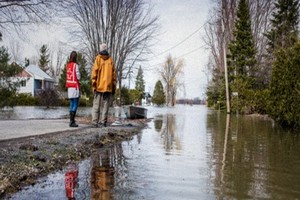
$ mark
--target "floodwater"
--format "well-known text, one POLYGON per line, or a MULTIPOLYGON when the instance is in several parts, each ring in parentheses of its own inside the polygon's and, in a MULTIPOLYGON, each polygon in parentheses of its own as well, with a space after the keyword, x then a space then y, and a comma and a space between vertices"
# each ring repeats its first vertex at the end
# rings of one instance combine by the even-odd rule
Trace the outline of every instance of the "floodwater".
POLYGON ((120 143, 105 149, 98 149, 96 153, 89 158, 80 162, 76 168, 79 174, 72 184, 65 184, 66 180, 65 173, 67 169, 49 175, 40 180, 38 184, 25 188, 10 199, 69 199, 96 199, 104 200, 115 199, 152 200, 227 199, 300 199, 300 134, 281 129, 269 120, 251 116, 231 116, 215 111, 210 110, 204 106, 178 106, 173 108, 162 108, 148 107, 148 117, 154 117, 147 128, 141 131, 133 140, 120 143))

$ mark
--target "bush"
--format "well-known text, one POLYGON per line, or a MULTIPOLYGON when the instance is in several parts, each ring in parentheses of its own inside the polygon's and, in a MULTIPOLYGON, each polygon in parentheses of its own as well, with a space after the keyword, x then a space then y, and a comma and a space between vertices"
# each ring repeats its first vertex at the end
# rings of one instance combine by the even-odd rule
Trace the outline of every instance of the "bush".
POLYGON ((25 106, 35 106, 39 105, 39 99, 38 97, 34 97, 30 94, 18 94, 16 97, 16 105, 25 106))
POLYGON ((267 114, 269 105, 268 106, 270 95, 270 91, 267 89, 263 90, 259 90, 255 91, 255 98, 254 107, 254 111, 260 114, 267 114))
MULTIPOLYGON (((65 106, 65 107, 69 106, 69 99, 65 98, 60 98, 54 94, 57 94, 54 90, 40 93, 40 95, 35 97, 30 94, 19 94, 13 98, 14 100, 14 105, 25 106, 48 106, 46 107, 55 106, 65 106)), ((88 106, 92 106, 92 102, 93 100, 92 98, 88 99, 84 98, 79 98, 79 106, 84 107, 88 106)))
POLYGON ((0 88, 0 97, 1 95, 0 102, 0 108, 2 108, 6 106, 12 107, 15 106, 16 102, 15 91, 13 91, 7 88, 0 88))
POLYGON ((38 94, 39 100, 39 105, 48 107, 55 106, 59 105, 59 101, 60 102, 58 93, 55 90, 51 89, 46 89, 48 90, 43 90, 38 94))
POLYGON ((116 103, 119 105, 131 105, 133 103, 132 98, 130 95, 130 92, 128 88, 124 86, 123 86, 121 90, 122 96, 122 98, 121 103, 119 99, 120 94, 120 90, 118 89, 116 90, 115 99, 116 103))
POLYGON ((82 107, 91 107, 93 102, 93 98, 85 99, 87 98, 80 98, 79 101, 79 106, 82 107))

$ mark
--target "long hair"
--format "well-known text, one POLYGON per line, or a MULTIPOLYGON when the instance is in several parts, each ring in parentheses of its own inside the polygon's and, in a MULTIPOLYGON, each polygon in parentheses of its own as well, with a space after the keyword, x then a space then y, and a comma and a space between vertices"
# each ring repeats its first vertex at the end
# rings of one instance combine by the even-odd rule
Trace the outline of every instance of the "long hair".
POLYGON ((69 58, 69 63, 72 62, 77 63, 77 52, 76 51, 72 51, 69 58))

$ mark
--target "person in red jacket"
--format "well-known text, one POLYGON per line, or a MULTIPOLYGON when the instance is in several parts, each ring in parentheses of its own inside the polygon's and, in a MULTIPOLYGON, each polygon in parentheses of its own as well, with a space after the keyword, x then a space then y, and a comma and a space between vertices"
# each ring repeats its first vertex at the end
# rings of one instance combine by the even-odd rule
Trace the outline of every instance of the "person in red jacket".
POLYGON ((79 67, 77 63, 77 53, 76 51, 72 51, 70 55, 68 64, 66 66, 66 86, 68 89, 68 96, 70 103, 70 109, 69 107, 70 115, 70 121, 69 126, 72 127, 78 127, 78 124, 76 124, 75 119, 76 114, 78 106, 79 99, 80 93, 79 88, 80 90, 80 84, 79 79, 80 81, 80 76, 79 67))

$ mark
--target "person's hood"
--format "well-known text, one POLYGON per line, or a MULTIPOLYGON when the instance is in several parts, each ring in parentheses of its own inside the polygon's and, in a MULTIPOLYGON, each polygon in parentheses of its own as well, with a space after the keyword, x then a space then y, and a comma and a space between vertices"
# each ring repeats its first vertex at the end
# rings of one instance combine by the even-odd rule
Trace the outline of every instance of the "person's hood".
POLYGON ((110 57, 108 52, 106 51, 108 50, 104 50, 100 52, 100 57, 105 60, 106 60, 110 57))

